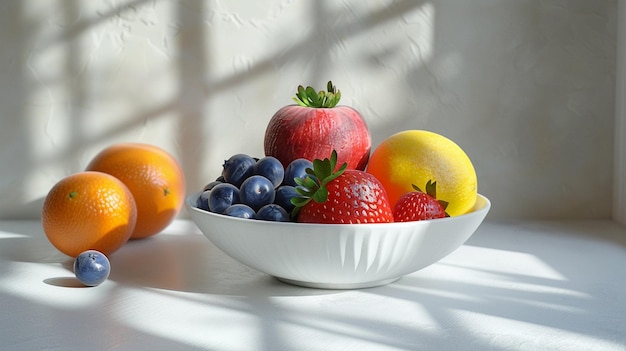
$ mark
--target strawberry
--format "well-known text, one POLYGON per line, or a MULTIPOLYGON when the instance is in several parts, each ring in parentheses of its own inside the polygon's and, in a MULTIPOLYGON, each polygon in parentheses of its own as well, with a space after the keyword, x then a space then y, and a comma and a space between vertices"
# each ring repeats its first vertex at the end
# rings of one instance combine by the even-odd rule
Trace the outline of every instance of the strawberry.
POLYGON ((445 210, 448 204, 447 202, 436 199, 436 183, 429 180, 426 185, 426 193, 413 184, 413 188, 417 191, 404 194, 397 202, 394 207, 393 216, 395 222, 403 222, 424 220, 447 217, 445 210))
POLYGON ((303 196, 292 199, 292 203, 296 206, 294 213, 300 223, 352 224, 363 223, 381 223, 393 221, 393 216, 386 192, 380 182, 371 174, 358 170, 346 170, 347 165, 345 162, 336 172, 337 153, 333 150, 331 157, 323 160, 317 159, 313 161, 313 168, 307 169, 307 173, 314 177, 296 178, 298 193, 303 196))

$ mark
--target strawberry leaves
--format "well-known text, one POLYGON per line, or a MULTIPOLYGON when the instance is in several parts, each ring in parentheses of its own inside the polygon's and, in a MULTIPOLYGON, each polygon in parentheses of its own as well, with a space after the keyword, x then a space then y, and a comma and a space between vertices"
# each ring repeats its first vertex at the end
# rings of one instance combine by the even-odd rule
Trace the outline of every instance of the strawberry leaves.
POLYGON ((296 217, 300 209, 312 200, 319 203, 327 202, 328 196, 328 191, 326 187, 327 184, 341 175, 347 169, 347 163, 345 163, 335 172, 337 161, 337 152, 333 150, 330 158, 326 158, 322 160, 316 158, 313 162, 313 168, 307 168, 306 172, 309 176, 302 178, 296 178, 293 180, 297 183, 296 192, 301 196, 292 198, 291 203, 296 206, 292 212, 292 216, 296 217))
POLYGON ((341 97, 341 92, 329 81, 327 84, 327 90, 326 92, 322 90, 318 92, 311 86, 303 87, 302 85, 298 86, 298 91, 293 99, 297 104, 304 107, 323 108, 330 108, 334 107, 338 104, 341 97))

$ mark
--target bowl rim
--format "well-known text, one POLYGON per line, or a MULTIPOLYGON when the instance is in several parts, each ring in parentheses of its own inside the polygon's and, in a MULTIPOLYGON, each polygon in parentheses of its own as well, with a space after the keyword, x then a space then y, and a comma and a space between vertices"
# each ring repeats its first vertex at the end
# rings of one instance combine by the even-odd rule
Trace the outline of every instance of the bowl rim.
POLYGON ((222 220, 226 219, 231 220, 235 223, 239 221, 247 223, 254 221, 255 225, 269 225, 274 226, 278 225, 285 226, 296 226, 297 228, 314 227, 322 226, 326 228, 331 228, 335 227, 344 229, 355 225, 359 228, 370 227, 388 226, 400 228, 413 225, 417 223, 424 224, 430 223, 434 221, 438 223, 446 221, 452 221, 473 216, 486 216, 491 207, 491 201, 484 195, 477 193, 477 198, 476 202, 470 211, 465 214, 442 218, 418 221, 400 222, 374 223, 344 224, 301 223, 295 222, 279 222, 247 219, 219 214, 207 211, 196 207, 197 198, 203 193, 203 190, 189 194, 185 199, 185 204, 188 210, 211 217, 215 217, 222 220))

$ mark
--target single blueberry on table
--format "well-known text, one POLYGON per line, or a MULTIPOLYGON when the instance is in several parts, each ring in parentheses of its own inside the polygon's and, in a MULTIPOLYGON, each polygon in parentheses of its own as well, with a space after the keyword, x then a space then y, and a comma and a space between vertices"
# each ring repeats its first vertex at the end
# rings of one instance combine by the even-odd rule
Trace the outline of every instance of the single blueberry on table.
POLYGON ((272 221, 285 222, 290 221, 290 217, 286 210, 280 206, 276 204, 269 204, 264 206, 257 211, 256 218, 258 220, 272 221))
POLYGON ((242 203, 247 205, 256 211, 265 205, 273 203, 275 196, 275 188, 270 180, 260 175, 255 175, 246 179, 242 184, 240 188, 240 198, 242 203))
POLYGON ((255 211, 251 208, 248 206, 244 204, 234 204, 226 209, 224 212, 225 215, 247 219, 254 219, 256 215, 255 211))
POLYGON ((285 169, 284 181, 283 182, 284 185, 297 186, 296 182, 293 180, 296 178, 313 177, 305 172, 307 168, 313 168, 312 162, 308 160, 303 158, 299 158, 291 162, 285 169))
POLYGON ((255 165, 254 170, 254 174, 263 176, 270 180, 274 186, 274 187, 278 187, 283 182, 284 176, 284 169, 281 163, 277 158, 270 156, 266 156, 266 157, 259 159, 255 165))
POLYGON ((232 156, 227 160, 225 160, 223 166, 222 175, 225 181, 239 187, 245 179, 249 177, 254 174, 254 167, 256 163, 256 160, 250 156, 243 154, 237 154, 232 156))
POLYGON ((82 283, 87 286, 97 286, 106 281, 110 273, 110 263, 105 254, 95 250, 88 250, 79 254, 75 259, 73 267, 76 278, 82 283))
POLYGON ((232 205, 240 202, 240 192, 238 188, 232 184, 228 183, 223 183, 215 186, 210 192, 208 199, 208 204, 210 212, 219 213, 223 213, 225 209, 232 205))

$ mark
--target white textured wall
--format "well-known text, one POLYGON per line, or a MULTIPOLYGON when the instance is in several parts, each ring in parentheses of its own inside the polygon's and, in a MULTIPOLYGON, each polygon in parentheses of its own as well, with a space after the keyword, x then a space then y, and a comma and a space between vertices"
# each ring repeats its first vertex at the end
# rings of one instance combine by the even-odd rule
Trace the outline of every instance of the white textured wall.
POLYGON ((261 156, 264 127, 277 108, 290 103, 298 84, 322 87, 329 78, 343 91, 343 102, 361 111, 370 126, 376 144, 394 132, 406 129, 429 129, 446 135, 461 145, 473 160, 479 176, 479 191, 494 201, 490 218, 567 217, 606 218, 611 216, 617 2, 604 0, 538 1, 525 0, 419 1, 330 0, 316 1, 227 0, 219 1, 115 1, 27 0, 0 2, 0 218, 38 217, 41 201, 51 186, 62 177, 82 169, 93 155, 108 144, 121 141, 140 141, 159 145, 174 154, 183 164, 191 191, 217 176, 223 159, 238 151, 261 156))
POLYGON ((616 89, 615 93, 616 101, 616 110, 614 146, 614 178, 613 182, 614 186, 613 193, 613 219, 622 225, 626 225, 626 0, 619 0, 617 10, 618 33, 617 37, 616 72, 616 89))

